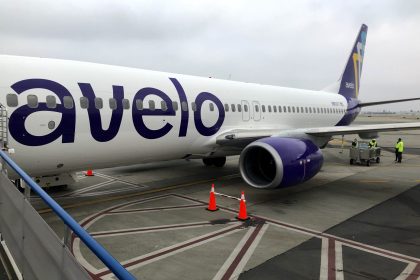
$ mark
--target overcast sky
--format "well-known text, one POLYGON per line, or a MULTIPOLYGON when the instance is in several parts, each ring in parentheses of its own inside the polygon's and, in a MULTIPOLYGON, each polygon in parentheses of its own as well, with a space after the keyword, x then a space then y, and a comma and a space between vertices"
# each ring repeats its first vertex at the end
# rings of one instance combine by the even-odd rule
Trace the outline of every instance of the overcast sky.
MULTIPOLYGON (((420 0, 372 1, 304 1, 200 0, 192 1, 89 0, 58 1, 54 0, 0 0, 0 53, 5 54, 46 57, 96 62, 200 76, 209 76, 226 79, 308 89, 320 89, 334 82, 340 75, 361 24, 366 23, 369 28, 359 97, 364 101, 371 101, 420 96, 420 0)), ((420 102, 397 104, 370 108, 395 110, 406 109, 420 110, 420 102)))

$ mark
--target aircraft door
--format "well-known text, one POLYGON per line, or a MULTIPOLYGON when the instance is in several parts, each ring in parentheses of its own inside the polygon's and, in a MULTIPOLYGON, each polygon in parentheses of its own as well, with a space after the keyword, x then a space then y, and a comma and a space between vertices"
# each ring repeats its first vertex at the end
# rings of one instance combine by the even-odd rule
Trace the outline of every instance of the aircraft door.
POLYGON ((243 121, 249 121, 250 119, 250 112, 251 108, 249 106, 249 102, 245 100, 243 100, 241 101, 242 109, 242 117, 243 121))
POLYGON ((254 121, 260 121, 261 117, 261 107, 259 102, 257 101, 253 101, 252 104, 252 109, 254 121))

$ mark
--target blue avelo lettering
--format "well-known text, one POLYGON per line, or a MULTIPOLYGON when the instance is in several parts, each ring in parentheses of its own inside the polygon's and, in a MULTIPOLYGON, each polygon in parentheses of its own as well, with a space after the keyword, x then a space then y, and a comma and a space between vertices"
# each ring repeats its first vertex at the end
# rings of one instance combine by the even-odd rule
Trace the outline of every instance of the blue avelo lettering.
MULTIPOLYGON (((64 107, 64 97, 67 96, 73 98, 69 90, 57 82, 45 79, 25 79, 14 84, 10 87, 18 94, 35 89, 45 89, 51 91, 61 102, 61 104, 57 104, 56 108, 48 108, 44 102, 39 102, 38 108, 31 108, 26 104, 14 110, 9 119, 9 130, 12 137, 20 143, 29 146, 38 146, 45 145, 54 141, 61 137, 62 143, 73 143, 75 138, 76 114, 75 107, 69 108, 64 107), (36 136, 29 133, 25 127, 25 121, 29 115, 41 111, 49 111, 61 113, 62 116, 60 124, 51 133, 41 136, 36 136)), ((172 101, 168 95, 157 88, 147 87, 137 91, 132 102, 132 118, 133 124, 138 134, 147 139, 155 139, 163 137, 171 131, 173 127, 172 123, 167 122, 157 129, 152 129, 147 126, 144 121, 144 116, 176 116, 172 101), (136 100, 144 100, 148 96, 157 96, 165 102, 167 106, 166 110, 145 108, 139 111, 136 107, 136 100)), ((116 100, 117 106, 112 112, 110 123, 108 129, 103 129, 100 110, 94 106, 94 101, 96 96, 93 87, 88 83, 77 83, 83 95, 89 100, 88 114, 91 133, 93 138, 99 142, 106 142, 112 140, 117 135, 120 128, 124 111, 122 103, 124 96, 124 87, 116 85, 112 86, 113 90, 113 98, 116 100)), ((208 92, 202 92, 194 99, 198 109, 193 113, 195 127, 200 134, 204 136, 211 136, 218 132, 224 122, 225 114, 222 102, 214 95, 208 92), (202 106, 205 101, 213 102, 216 106, 218 110, 218 117, 216 123, 210 127, 204 126, 202 118, 202 106)), ((189 110, 182 110, 183 107, 188 109, 188 101, 184 89, 176 78, 169 78, 178 93, 180 108, 180 127, 178 137, 186 137, 189 119, 189 110), (184 103, 184 107, 180 105, 184 103)))
POLYGON ((53 81, 42 79, 28 79, 17 82, 10 87, 18 94, 33 89, 45 89, 50 91, 57 96, 61 103, 62 104, 57 104, 56 108, 48 108, 44 102, 40 102, 37 108, 30 108, 27 104, 16 109, 10 117, 9 122, 9 130, 12 137, 22 144, 29 146, 41 146, 52 142, 62 136, 62 143, 70 143, 74 142, 75 132, 75 108, 68 109, 63 106, 65 96, 73 97, 65 87, 58 83, 53 81), (25 127, 25 121, 28 116, 38 111, 51 111, 61 113, 62 115, 61 121, 54 131, 44 136, 36 136, 29 133, 25 127))

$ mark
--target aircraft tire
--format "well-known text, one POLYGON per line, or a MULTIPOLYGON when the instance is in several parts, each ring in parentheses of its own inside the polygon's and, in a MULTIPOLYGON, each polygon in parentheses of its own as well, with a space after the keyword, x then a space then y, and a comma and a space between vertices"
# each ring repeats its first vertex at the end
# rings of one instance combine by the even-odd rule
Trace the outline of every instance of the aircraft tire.
POLYGON ((225 165, 226 161, 226 157, 217 157, 219 158, 214 158, 213 160, 213 164, 217 167, 223 167, 225 165))
POLYGON ((203 158, 202 160, 205 166, 209 166, 213 165, 213 159, 211 158, 203 158))

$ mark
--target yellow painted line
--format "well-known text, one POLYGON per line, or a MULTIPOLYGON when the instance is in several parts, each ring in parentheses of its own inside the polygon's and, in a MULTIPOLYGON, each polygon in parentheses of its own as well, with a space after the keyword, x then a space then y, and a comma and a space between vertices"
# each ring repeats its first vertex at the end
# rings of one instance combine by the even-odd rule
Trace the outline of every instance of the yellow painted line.
POLYGON ((389 180, 362 180, 359 182, 364 183, 382 183, 389 182, 389 180))
POLYGON ((414 181, 416 182, 420 182, 420 179, 416 180, 414 181))
MULTIPOLYGON (((156 189, 144 191, 137 193, 133 194, 129 194, 118 196, 101 199, 71 204, 62 206, 63 209, 69 209, 77 207, 97 204, 99 203, 112 201, 126 198, 130 198, 150 194, 176 189, 193 185, 198 184, 213 182, 217 180, 228 180, 233 179, 239 177, 239 174, 233 174, 215 178, 191 182, 182 184, 174 185, 156 189), (231 177, 234 176, 236 177, 231 177)), ((51 208, 45 208, 37 211, 39 214, 43 214, 53 212, 51 208)))

